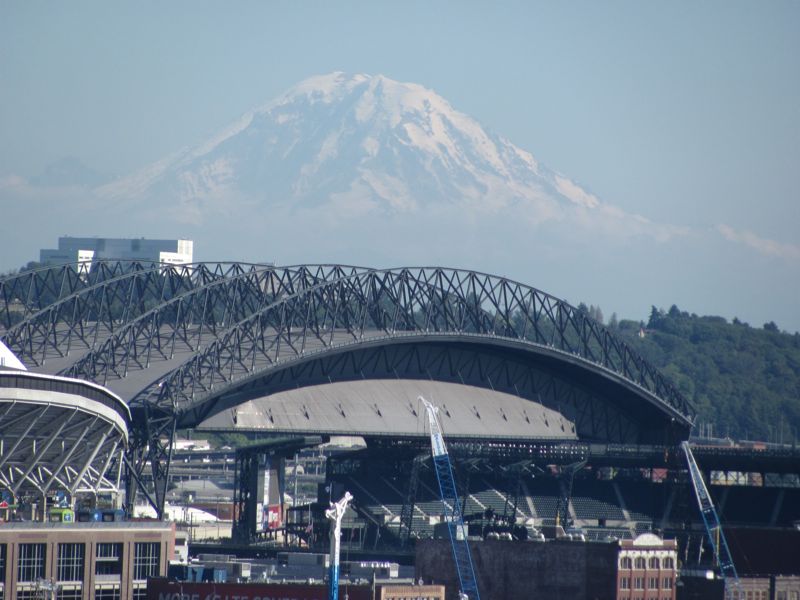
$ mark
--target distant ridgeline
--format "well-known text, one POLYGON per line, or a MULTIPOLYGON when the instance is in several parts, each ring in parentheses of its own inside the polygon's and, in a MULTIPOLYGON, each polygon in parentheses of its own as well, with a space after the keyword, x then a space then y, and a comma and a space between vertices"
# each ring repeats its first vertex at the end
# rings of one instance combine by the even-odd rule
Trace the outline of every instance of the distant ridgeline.
MULTIPOLYGON (((800 442, 800 335, 781 332, 773 321, 755 329, 735 318, 730 324, 723 317, 690 315, 673 305, 667 313, 653 307, 648 323, 611 318, 607 326, 623 337, 651 363, 661 369, 698 408, 698 424, 705 426, 711 423, 713 436, 787 443, 800 442)), ((603 318, 598 308, 588 309, 593 316, 603 318)))

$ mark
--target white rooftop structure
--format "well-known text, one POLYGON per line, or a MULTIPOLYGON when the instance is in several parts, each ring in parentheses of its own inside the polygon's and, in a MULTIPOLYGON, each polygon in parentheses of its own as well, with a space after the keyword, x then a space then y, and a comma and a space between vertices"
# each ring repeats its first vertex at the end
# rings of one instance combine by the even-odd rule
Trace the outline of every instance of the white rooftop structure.
POLYGON ((182 239, 108 238, 90 237, 86 238, 65 236, 58 239, 58 249, 40 249, 40 263, 48 264, 82 263, 81 270, 89 271, 93 260, 99 259, 124 260, 135 260, 157 264, 187 264, 193 262, 193 241, 182 239))
POLYGON ((5 368, 27 370, 25 366, 12 351, 8 349, 6 345, 0 339, 0 368, 5 368))

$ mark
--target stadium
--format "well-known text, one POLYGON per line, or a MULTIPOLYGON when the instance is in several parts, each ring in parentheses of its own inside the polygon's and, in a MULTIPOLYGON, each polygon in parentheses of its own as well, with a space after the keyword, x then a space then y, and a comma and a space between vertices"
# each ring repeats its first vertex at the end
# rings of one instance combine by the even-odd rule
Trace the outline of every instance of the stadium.
MULTIPOLYGON (((437 538, 443 507, 430 456, 430 440, 420 396, 437 404, 471 538, 493 540, 534 540, 541 536, 598 541, 630 540, 647 531, 675 540, 684 570, 720 570, 681 446, 693 430, 694 408, 666 378, 586 313, 534 287, 484 273, 434 267, 380 270, 340 265, 278 266, 237 263, 155 265, 129 261, 96 261, 88 273, 72 263, 23 272, 0 280, 0 339, 28 370, 7 369, 0 377, 4 432, 0 485, 10 496, 46 499, 56 492, 102 494, 123 486, 129 511, 140 494, 162 515, 174 472, 173 451, 177 431, 237 432, 259 442, 236 452, 235 540, 254 545, 282 530, 286 538, 313 550, 327 547, 326 502, 347 490, 355 496, 342 541, 354 552, 412 556, 420 540, 437 538), (331 454, 317 504, 290 508, 284 505, 284 463, 301 451, 342 436, 364 440, 357 450, 331 454), (44 409, 34 391, 38 380, 71 397, 44 409), (54 448, 67 429, 73 432, 75 451, 54 448), (82 402, 79 417, 64 421, 76 398, 82 402), (266 511, 278 514, 265 528, 266 511), (265 477, 277 483, 263 493, 265 477)), ((800 522, 800 454, 795 448, 692 443, 692 451, 728 535, 733 559, 742 572, 765 573, 752 538, 779 540, 800 522)))

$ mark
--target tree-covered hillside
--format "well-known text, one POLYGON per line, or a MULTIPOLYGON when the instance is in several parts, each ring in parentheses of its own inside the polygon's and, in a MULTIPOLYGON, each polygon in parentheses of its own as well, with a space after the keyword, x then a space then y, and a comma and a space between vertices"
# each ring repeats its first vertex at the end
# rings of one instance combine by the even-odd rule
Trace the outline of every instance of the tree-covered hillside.
POLYGON ((698 408, 698 423, 713 424, 713 435, 791 443, 794 439, 800 442, 800 334, 782 333, 774 323, 768 323, 761 328, 754 328, 735 319, 731 324, 721 317, 690 315, 674 306, 667 312, 653 308, 648 323, 610 319, 608 326, 623 337, 648 360, 663 371, 698 408))

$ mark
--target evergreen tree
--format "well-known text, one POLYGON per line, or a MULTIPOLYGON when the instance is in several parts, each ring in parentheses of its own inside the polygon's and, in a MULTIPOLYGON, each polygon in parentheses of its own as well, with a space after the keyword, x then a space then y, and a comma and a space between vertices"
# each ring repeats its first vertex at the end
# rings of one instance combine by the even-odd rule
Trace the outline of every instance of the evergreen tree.
MULTIPOLYGON (((774 322, 769 322, 761 329, 751 328, 737 320, 730 324, 723 317, 690 315, 674 306, 666 313, 653 306, 648 323, 648 335, 640 339, 635 322, 622 320, 614 329, 620 335, 647 360, 662 371, 698 409, 698 420, 712 424, 713 431, 729 433, 732 437, 766 440, 770 436, 769 427, 781 422, 787 431, 794 432, 793 436, 784 435, 784 441, 795 439, 800 431, 800 334, 781 333, 774 322)), ((609 324, 616 319, 614 314, 609 324)))

